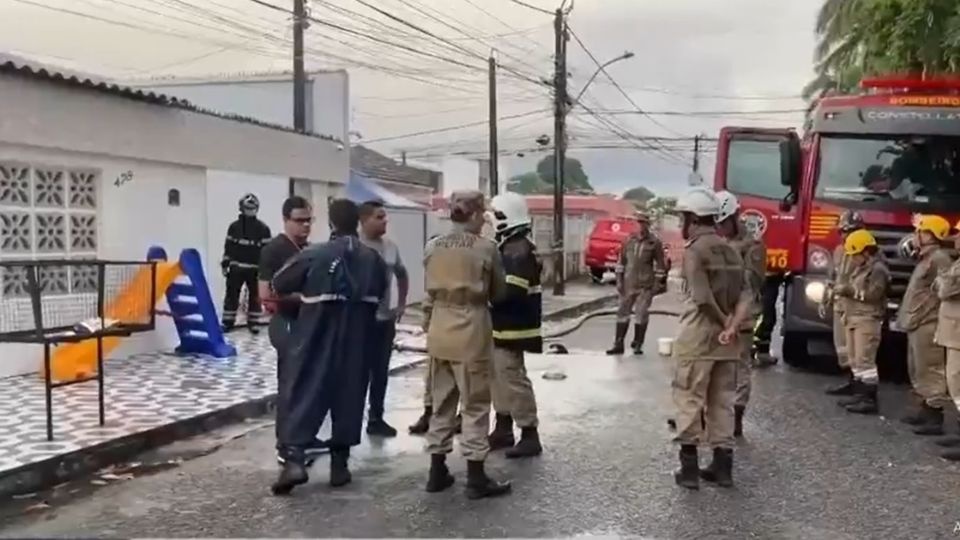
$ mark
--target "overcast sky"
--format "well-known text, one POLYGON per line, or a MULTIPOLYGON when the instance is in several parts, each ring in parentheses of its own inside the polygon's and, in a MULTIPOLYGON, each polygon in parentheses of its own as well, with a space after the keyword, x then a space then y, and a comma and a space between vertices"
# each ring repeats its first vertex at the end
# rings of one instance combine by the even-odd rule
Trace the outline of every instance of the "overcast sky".
MULTIPOLYGON (((313 0, 312 14, 318 19, 391 43, 381 44, 315 22, 307 32, 309 68, 349 68, 354 129, 363 136, 359 142, 480 121, 487 115, 485 62, 481 59, 495 46, 502 64, 514 74, 501 72, 500 115, 532 114, 500 123, 502 149, 518 150, 536 147, 536 136, 553 133, 548 90, 529 80, 550 75, 554 42, 551 16, 502 0, 313 0), (364 5, 363 1, 450 41, 447 46, 364 5)), ((813 24, 820 0, 577 0, 569 19, 571 28, 601 63, 631 50, 635 57, 609 66, 609 73, 643 111, 695 113, 691 116, 653 115, 656 123, 638 113, 603 117, 618 124, 620 134, 663 137, 715 136, 722 125, 800 126, 802 113, 767 114, 759 111, 802 109, 797 93, 812 74, 813 24), (740 115, 705 115, 741 111, 740 115)), ((123 78, 210 74, 289 69, 290 16, 247 0, 0 0, 0 49, 105 76, 123 78), (126 26, 29 5, 40 4, 133 26, 126 26)), ((667 155, 637 148, 588 150, 575 146, 631 145, 581 108, 570 113, 571 156, 581 160, 596 189, 615 193, 640 184, 665 195, 682 189, 691 159, 690 142, 663 142, 672 148, 667 155)), ((486 147, 485 126, 370 144, 391 155, 405 149, 411 156, 427 156, 453 151, 483 151, 486 147)), ((582 100, 594 111, 636 111, 635 107, 601 74, 582 100)), ((597 66, 573 39, 569 44, 570 94, 577 94, 597 66)), ((511 175, 532 169, 543 152, 503 158, 511 175)), ((551 12, 557 6, 545 0, 526 0, 551 12)), ((705 176, 712 176, 712 154, 703 161, 705 176)), ((293 0, 265 0, 288 9, 293 0)))

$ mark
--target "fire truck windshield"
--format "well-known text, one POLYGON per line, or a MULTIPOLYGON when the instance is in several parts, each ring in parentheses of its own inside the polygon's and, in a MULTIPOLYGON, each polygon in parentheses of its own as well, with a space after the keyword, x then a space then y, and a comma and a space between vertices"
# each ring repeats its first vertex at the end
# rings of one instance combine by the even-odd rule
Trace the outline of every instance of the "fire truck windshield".
POLYGON ((832 199, 855 203, 859 206, 879 207, 888 206, 902 207, 906 205, 915 210, 955 208, 960 204, 960 137, 933 136, 871 137, 830 135, 822 137, 820 151, 821 159, 816 194, 817 199, 832 199))

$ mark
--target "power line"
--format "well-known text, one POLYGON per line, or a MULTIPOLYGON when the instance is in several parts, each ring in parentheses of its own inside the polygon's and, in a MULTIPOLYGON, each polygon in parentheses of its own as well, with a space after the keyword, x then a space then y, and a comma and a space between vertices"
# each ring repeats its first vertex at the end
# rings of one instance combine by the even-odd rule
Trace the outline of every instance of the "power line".
POLYGON ((533 10, 553 16, 553 13, 545 9, 534 6, 525 2, 521 0, 510 0, 517 4, 533 10))
POLYGON ((766 114, 773 115, 786 114, 805 113, 807 109, 801 108, 793 109, 740 110, 708 111, 680 111, 676 110, 656 111, 648 110, 644 111, 630 110, 596 110, 597 114, 606 115, 644 115, 667 116, 688 116, 692 117, 701 116, 729 116, 752 115, 762 115, 766 114))
MULTIPOLYGON (((452 131, 484 125, 488 123, 489 119, 485 119, 479 121, 456 125, 408 133, 397 135, 372 139, 365 141, 366 144, 377 142, 396 140, 452 131)), ((522 113, 504 116, 500 116, 497 120, 508 120, 532 116, 550 111, 548 109, 539 109, 522 113)))

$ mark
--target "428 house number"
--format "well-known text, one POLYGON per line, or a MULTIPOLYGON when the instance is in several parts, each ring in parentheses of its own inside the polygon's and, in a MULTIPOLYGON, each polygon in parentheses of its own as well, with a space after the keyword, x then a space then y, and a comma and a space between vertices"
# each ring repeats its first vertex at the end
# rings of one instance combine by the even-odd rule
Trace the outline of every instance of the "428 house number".
POLYGON ((118 176, 114 182, 115 187, 119 187, 133 180, 134 175, 132 171, 129 170, 123 173, 118 176))

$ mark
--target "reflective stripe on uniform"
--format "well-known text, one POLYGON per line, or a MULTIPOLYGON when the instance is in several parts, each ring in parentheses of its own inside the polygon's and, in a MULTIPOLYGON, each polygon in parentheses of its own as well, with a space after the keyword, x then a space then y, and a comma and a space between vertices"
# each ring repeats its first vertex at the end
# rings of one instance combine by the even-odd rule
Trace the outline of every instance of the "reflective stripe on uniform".
POLYGON ((854 375, 855 379, 859 380, 865 383, 872 384, 878 382, 879 377, 877 368, 869 368, 871 369, 858 370, 854 370, 854 375))
POLYGON ((493 330, 493 338, 501 340, 516 340, 529 339, 541 337, 541 332, 540 328, 533 328, 535 329, 519 330, 493 330))
POLYGON ((542 294, 543 288, 542 290, 542 286, 538 285, 536 286, 530 287, 529 291, 528 289, 528 294, 532 295, 535 294, 542 294))
POLYGON ((256 269, 260 267, 257 264, 245 263, 234 261, 230 261, 229 264, 230 266, 235 267, 251 269, 256 269))
MULTIPOLYGON (((350 299, 346 295, 338 294, 326 293, 315 296, 305 296, 301 297, 301 302, 305 304, 313 304, 327 302, 346 301, 350 299)), ((377 296, 365 296, 361 298, 361 302, 379 304, 380 300, 377 296)))
POLYGON ((235 238, 227 235, 227 240, 235 243, 239 245, 248 246, 258 246, 263 244, 263 240, 259 239, 254 240, 242 238, 235 238))
POLYGON ((509 285, 513 285, 525 289, 530 289, 530 281, 519 276, 508 274, 506 277, 506 283, 509 285))

